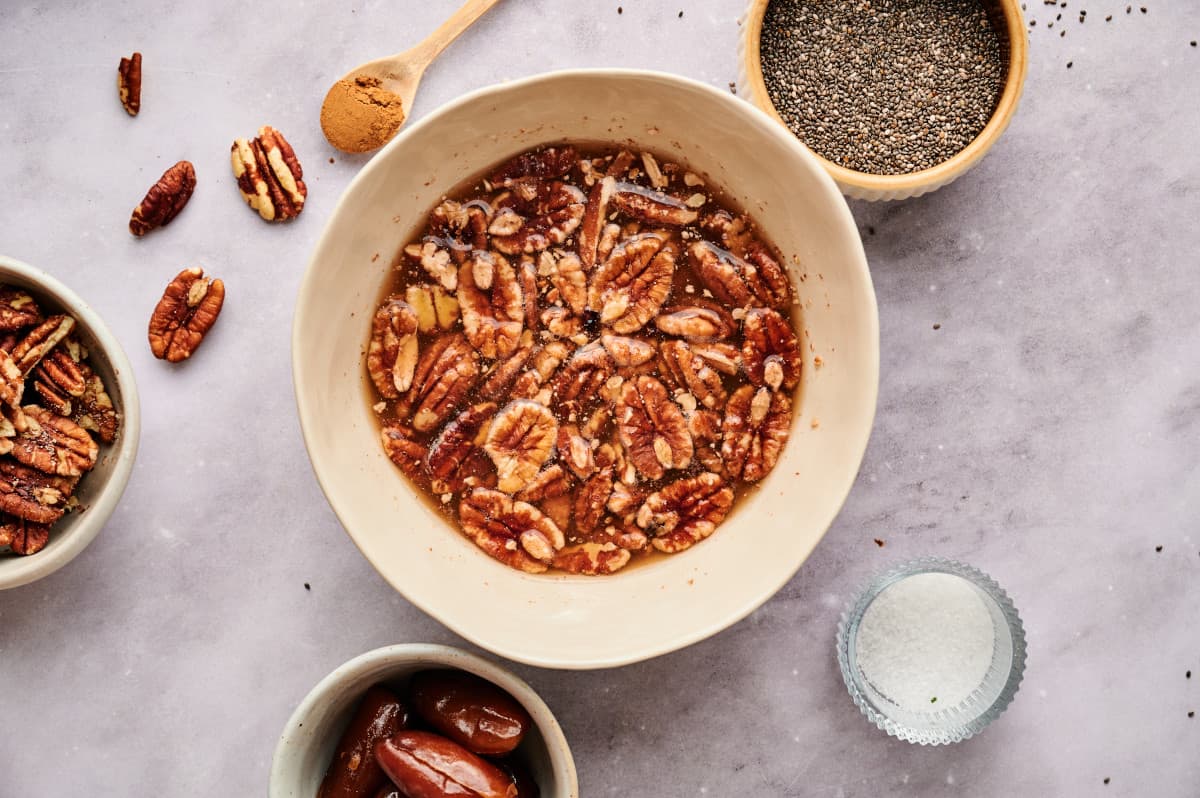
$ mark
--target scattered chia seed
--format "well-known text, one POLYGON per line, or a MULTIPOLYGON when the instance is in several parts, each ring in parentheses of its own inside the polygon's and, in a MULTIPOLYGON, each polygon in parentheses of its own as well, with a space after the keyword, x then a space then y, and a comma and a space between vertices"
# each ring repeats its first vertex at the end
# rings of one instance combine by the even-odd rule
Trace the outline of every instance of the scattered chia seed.
POLYGON ((310 583, 306 582, 305 581, 304 586, 304 587, 306 591, 310 591, 311 589, 310 583))
POLYGON ((988 123, 1000 95, 1007 71, 1000 34, 992 27, 982 0, 853 0, 772 0, 766 9, 760 43, 764 79, 772 103, 792 132, 820 155, 843 167, 870 174, 904 174, 928 169, 951 158, 969 144, 988 123))
POLYGON ((1156 552, 1161 552, 1163 548, 1163 546, 1162 545, 1158 545, 1154 548, 1156 552))
POLYGON ((1191 672, 1189 669, 1187 672, 1186 670, 1185 678, 1190 679, 1191 677, 1191 672))
POLYGON ((1070 69, 1073 65, 1073 61, 1068 61, 1066 65, 1066 68, 1070 69))
POLYGON ((1110 777, 1105 777, 1102 782, 1107 786, 1110 782, 1110 777))

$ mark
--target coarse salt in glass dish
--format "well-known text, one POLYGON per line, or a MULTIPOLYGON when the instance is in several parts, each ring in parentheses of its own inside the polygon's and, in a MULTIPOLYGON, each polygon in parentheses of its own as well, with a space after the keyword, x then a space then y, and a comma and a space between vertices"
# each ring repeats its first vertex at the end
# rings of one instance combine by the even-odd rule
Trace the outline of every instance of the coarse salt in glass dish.
POLYGON ((864 715, 883 731, 898 738, 925 746, 963 741, 980 732, 1007 708, 1017 691, 1025 670, 1026 644, 1022 622, 1009 597, 991 577, 970 566, 943 558, 922 558, 902 564, 872 579, 843 614, 837 633, 837 657, 847 689, 864 715))

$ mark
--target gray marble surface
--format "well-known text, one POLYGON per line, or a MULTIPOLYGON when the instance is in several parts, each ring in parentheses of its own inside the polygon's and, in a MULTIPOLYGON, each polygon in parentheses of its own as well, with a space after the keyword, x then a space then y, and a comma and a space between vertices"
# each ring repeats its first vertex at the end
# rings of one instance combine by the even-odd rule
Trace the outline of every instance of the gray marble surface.
MULTIPOLYGON (((555 709, 574 747, 584 796, 1197 796, 1200 788, 1200 672, 1200 224, 1200 49, 1200 5, 1186 0, 1142 0, 1149 13, 1109 0, 1058 10, 1030 0, 1032 59, 1022 110, 991 156, 961 181, 930 197, 893 205, 854 204, 879 294, 882 340, 880 407, 872 441, 847 507, 800 573, 770 602, 736 627, 691 648, 631 667, 583 674, 518 667, 555 709), (955 747, 926 750, 884 737, 859 716, 841 684, 831 646, 840 606, 874 570, 925 553, 961 558, 990 572, 1010 591, 1027 622, 1031 653, 1027 677, 1010 711, 982 736, 955 747)), ((359 555, 322 499, 305 457, 291 394, 288 335, 293 301, 308 254, 340 192, 365 160, 331 152, 317 128, 317 110, 328 83, 356 62, 410 46, 455 7, 454 0, 295 3, 285 10, 226 1, 185 4, 54 2, 0 1, 0 250, 54 272, 93 303, 128 349, 141 387, 145 422, 139 461, 121 506, 97 541, 63 572, 0 596, 0 797, 263 795, 274 741, 295 704, 322 675, 359 652, 396 641, 462 642, 395 594, 359 555), (286 132, 303 161, 311 193, 303 217, 288 226, 267 226, 241 204, 228 169, 228 143, 266 122, 286 132), (152 359, 145 342, 146 317, 170 275, 193 263, 225 277, 231 294, 221 321, 195 360, 175 369, 152 359), (164 168, 182 157, 195 162, 200 188, 172 227, 136 241, 125 231, 129 211, 164 168), (115 62, 134 48, 146 53, 143 114, 131 121, 116 104, 115 62)), ((453 46, 429 72, 414 115, 486 83, 572 65, 618 65, 672 70, 724 87, 734 79, 740 0, 623 1, 507 0, 453 46)))

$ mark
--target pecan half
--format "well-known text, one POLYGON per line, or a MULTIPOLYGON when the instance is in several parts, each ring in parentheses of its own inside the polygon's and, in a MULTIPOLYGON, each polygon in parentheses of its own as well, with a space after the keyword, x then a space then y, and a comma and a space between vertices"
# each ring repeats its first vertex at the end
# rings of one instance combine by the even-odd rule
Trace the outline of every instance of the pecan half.
POLYGON ((696 241, 688 249, 689 257, 702 282, 721 301, 739 307, 756 304, 779 308, 786 307, 791 302, 790 283, 780 267, 762 250, 756 250, 756 260, 754 264, 704 241, 696 241), (763 264, 770 266, 774 264, 772 268, 764 269, 763 264))
POLYGON ((660 361, 663 373, 675 385, 689 392, 706 407, 711 409, 722 406, 727 398, 722 377, 701 357, 695 355, 691 346, 685 341, 672 340, 663 342, 660 346, 660 361))
POLYGON ((120 425, 121 417, 114 405, 100 377, 92 372, 85 364, 80 364, 85 377, 85 387, 83 395, 75 401, 71 419, 83 428, 96 434, 102 442, 109 443, 115 440, 120 425))
POLYGON ((662 332, 669 335, 680 337, 693 342, 707 342, 722 341, 730 337, 735 333, 737 326, 731 314, 717 303, 698 300, 692 305, 667 308, 655 319, 655 325, 662 332))
POLYGON ((797 338, 789 323, 776 311, 766 308, 754 308, 747 312, 743 326, 742 360, 748 377, 754 385, 766 385, 776 391, 782 388, 789 391, 796 387, 801 379, 802 359, 797 338))
POLYGON ((619 334, 628 334, 641 328, 655 316, 670 295, 675 265, 676 246, 659 234, 638 235, 617 246, 605 262, 592 276, 588 292, 588 308, 600 314, 600 322, 619 334))
POLYGON ((578 349, 556 375, 552 387, 551 405, 557 408, 568 408, 576 411, 595 400, 601 387, 612 375, 615 365, 612 358, 600 343, 594 342, 578 349))
POLYGON ((592 447, 589 441, 583 437, 577 425, 573 424, 564 424, 559 426, 556 443, 559 460, 569 468, 574 475, 580 479, 585 479, 597 468, 592 447))
POLYGON ((657 226, 683 227, 697 221, 698 213, 683 201, 662 192, 651 190, 629 183, 619 183, 615 188, 611 200, 612 205, 628 217, 657 226))
POLYGON ((553 561, 553 566, 569 573, 584 575, 605 575, 613 573, 622 568, 629 562, 632 556, 629 551, 610 542, 602 543, 589 542, 566 547, 559 551, 553 561))
POLYGON ((504 257, 485 251, 475 251, 459 270, 459 299, 464 331, 468 339, 481 355, 491 359, 508 356, 517 349, 524 326, 525 310, 523 292, 512 267, 504 257))
POLYGON ((62 313, 47 318, 37 327, 26 334, 11 350, 12 359, 23 375, 28 375, 38 363, 75 328, 75 319, 62 313))
POLYGON ((33 373, 33 387, 48 407, 61 416, 71 416, 73 411, 72 400, 83 397, 87 387, 87 379, 81 364, 75 361, 62 346, 57 346, 43 359, 33 373))
POLYGON ((23 290, 12 286, 0 285, 0 331, 13 331, 42 323, 43 319, 41 312, 36 302, 30 294, 23 290))
POLYGON ((445 200, 431 212, 429 222, 430 230, 433 235, 432 241, 440 246, 446 247, 456 263, 461 264, 472 250, 487 248, 487 233, 491 208, 484 203, 477 201, 462 203, 452 200, 445 200))
POLYGON ((735 391, 728 404, 723 424, 724 436, 721 452, 728 474, 750 482, 758 481, 767 475, 776 464, 790 433, 791 419, 791 402, 786 393, 746 385, 735 391))
POLYGON ((38 524, 53 524, 64 514, 68 501, 79 479, 47 474, 6 457, 0 459, 0 511, 38 524))
POLYGON ((171 281, 153 312, 149 324, 148 337, 151 350, 155 357, 173 362, 180 362, 191 357, 217 319, 225 297, 225 287, 222 280, 205 278, 202 268, 193 267, 182 271, 171 281))
POLYGON ((479 391, 481 396, 498 403, 508 397, 510 390, 524 371, 537 350, 531 334, 527 331, 522 336, 520 344, 516 350, 505 358, 496 361, 487 373, 479 391))
POLYGON ((543 573, 556 554, 565 544, 563 533, 553 521, 531 504, 517 500, 500 491, 484 488, 476 488, 464 496, 459 507, 459 515, 465 532, 480 548, 496 559, 513 568, 532 573, 543 573))
POLYGON ((492 402, 484 402, 469 407, 448 423, 430 445, 426 459, 426 463, 433 480, 432 490, 436 493, 456 492, 469 485, 483 485, 494 473, 492 463, 478 445, 497 409, 497 405, 492 402))
POLYGON ((18 435, 13 444, 12 456, 18 461, 46 473, 69 477, 77 477, 94 467, 98 454, 98 446, 87 432, 72 420, 57 415, 49 409, 34 405, 27 405, 22 408, 27 422, 27 429, 18 435))
POLYGON ((408 286, 405 292, 405 299, 417 315, 419 331, 428 333, 437 329, 446 330, 453 328, 459 317, 460 311, 457 298, 448 292, 440 285, 417 284, 408 286))
POLYGON ((421 355, 414 373, 413 384, 396 411, 403 417, 411 414, 413 428, 421 432, 430 432, 446 421, 462 403, 467 395, 480 379, 480 367, 478 354, 461 333, 445 334, 429 344, 421 355))
POLYGON ((522 398, 533 398, 543 390, 543 385, 553 376, 571 351, 567 344, 560 341, 552 341, 536 349, 530 359, 530 364, 517 378, 512 387, 512 396, 522 398))
POLYGON ((135 236, 140 237, 153 230, 167 225, 183 210, 190 198, 196 185, 196 177, 193 164, 183 159, 168 169, 150 189, 132 213, 129 224, 129 230, 135 236))
POLYGON ((675 553, 688 548, 711 534, 728 513, 733 501, 733 491, 719 475, 707 472, 694 477, 680 479, 651 494, 637 511, 636 524, 652 536, 652 546, 666 553, 675 553))
POLYGON ((584 534, 590 534, 595 531, 606 510, 606 505, 613 490, 614 482, 613 468, 611 466, 597 471, 582 484, 575 496, 574 507, 574 516, 576 528, 584 534))
POLYGON ((587 277, 580 259, 576 254, 558 250, 546 250, 539 255, 537 270, 538 276, 545 279, 556 292, 558 297, 576 316, 581 316, 587 308, 587 277))
POLYGON ((254 139, 236 139, 231 149, 231 165, 240 191, 245 201, 266 221, 287 221, 302 213, 307 193, 301 166, 291 146, 280 132, 269 126, 262 126, 254 139))
POLYGON ((510 185, 515 179, 528 177, 541 178, 558 178, 564 176, 575 166, 579 159, 577 151, 569 145, 546 147, 535 151, 522 153, 504 164, 491 175, 490 180, 495 185, 510 185))
POLYGON ((611 356, 618 367, 635 367, 640 366, 654 359, 657 351, 653 343, 635 338, 605 334, 601 336, 601 343, 611 356))
POLYGON ((534 503, 543 502, 546 500, 564 496, 569 492, 571 486, 565 470, 560 464, 554 463, 544 468, 523 488, 515 494, 515 498, 534 503))
POLYGON ((693 443, 679 406, 672 401, 666 387, 656 378, 644 375, 624 383, 616 409, 617 428, 620 440, 637 471, 649 480, 661 479, 667 469, 685 469, 690 464, 693 453, 693 443))
POLYGON ((586 341, 587 335, 583 331, 583 320, 579 317, 572 314, 567 308, 552 306, 543 310, 539 321, 547 334, 554 338, 569 340, 573 342, 577 340, 586 341))
POLYGON ((498 487, 501 492, 513 493, 523 488, 534 478, 553 452, 557 433, 557 422, 552 412, 544 406, 533 401, 521 399, 509 403, 497 414, 488 431, 483 447, 494 463, 499 478, 498 487))
POLYGON ((117 83, 119 98, 123 107, 130 116, 135 116, 139 113, 142 82, 142 54, 138 52, 133 52, 130 58, 121 57, 118 68, 117 83))
POLYGON ((384 302, 375 315, 366 360, 368 373, 381 397, 385 399, 395 399, 411 388, 418 356, 418 316, 409 304, 394 296, 384 302))
POLYGON ((455 291, 458 286, 458 261, 452 260, 450 250, 438 245, 437 241, 427 240, 420 243, 410 244, 404 248, 404 254, 411 260, 418 264, 447 291, 455 291))
POLYGON ((538 312, 538 300, 539 292, 537 280, 537 270, 530 256, 522 256, 521 261, 515 269, 523 300, 525 330, 537 331, 539 319, 538 312))
POLYGON ((539 252, 551 246, 561 244, 579 227, 585 210, 585 195, 577 187, 558 181, 545 181, 526 177, 512 181, 513 189, 511 194, 496 200, 497 209, 512 208, 524 216, 524 222, 514 234, 492 237, 492 244, 498 251, 510 255, 539 252))
POLYGON ((712 368, 724 374, 732 376, 738 374, 741 368, 741 358, 740 351, 735 345, 724 343, 709 343, 705 344, 691 343, 690 349, 694 356, 701 358, 712 368))
POLYGON ((35 523, 13 516, 2 516, 0 520, 0 546, 8 545, 13 553, 25 556, 32 555, 43 549, 48 542, 50 529, 47 525, 35 523))
POLYGON ((717 239, 725 249, 739 257, 743 257, 749 244, 754 240, 751 222, 744 216, 734 216, 723 208, 707 215, 701 219, 699 225, 702 230, 717 239))
MULTIPOLYGON (((585 270, 590 271, 598 261, 600 242, 604 232, 608 205, 616 188, 616 181, 612 176, 606 176, 592 186, 578 236, 578 248, 582 266, 585 270)), ((611 251, 612 243, 607 249, 611 251)), ((607 251, 602 257, 607 257, 607 251)))
POLYGON ((399 425, 389 425, 381 429, 381 438, 385 454, 400 468, 403 473, 419 485, 428 486, 427 474, 424 469, 424 460, 427 454, 427 448, 416 440, 414 434, 409 430, 399 425))

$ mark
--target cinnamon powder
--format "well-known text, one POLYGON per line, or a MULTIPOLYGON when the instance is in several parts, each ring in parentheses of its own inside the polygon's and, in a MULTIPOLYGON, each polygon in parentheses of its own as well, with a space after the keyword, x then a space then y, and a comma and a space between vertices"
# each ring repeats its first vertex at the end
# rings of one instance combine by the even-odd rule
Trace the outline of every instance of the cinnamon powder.
POLYGON ((321 109, 320 123, 325 136, 334 147, 347 152, 364 152, 378 148, 388 141, 405 120, 402 97, 382 87, 380 79, 360 74, 356 77, 339 80, 330 90, 321 109))

